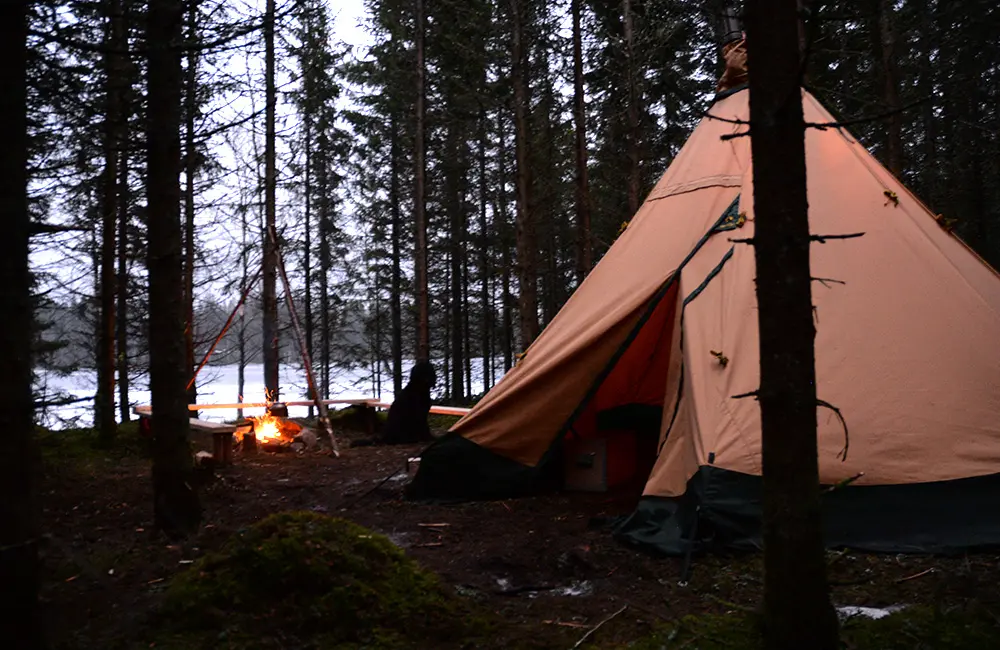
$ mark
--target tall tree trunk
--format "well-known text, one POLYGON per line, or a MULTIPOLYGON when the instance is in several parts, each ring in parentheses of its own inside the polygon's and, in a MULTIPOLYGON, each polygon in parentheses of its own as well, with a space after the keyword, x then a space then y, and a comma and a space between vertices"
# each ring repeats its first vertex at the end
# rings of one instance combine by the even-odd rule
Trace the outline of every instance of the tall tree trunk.
POLYGON ((320 384, 323 399, 330 399, 331 375, 331 311, 329 281, 331 262, 330 239, 332 235, 329 168, 329 146, 327 121, 322 116, 320 120, 316 156, 317 189, 319 193, 319 245, 320 265, 318 283, 320 294, 320 361, 321 373, 320 384))
POLYGON ((403 387, 402 354, 402 317, 401 296, 402 292, 401 251, 402 223, 400 206, 401 196, 399 185, 400 168, 399 133, 395 115, 392 116, 390 125, 391 135, 390 205, 391 215, 391 237, 392 257, 390 309, 391 313, 391 335, 393 386, 394 395, 399 395, 403 387))
POLYGON ((443 312, 445 316, 441 319, 444 325, 444 335, 442 343, 444 374, 445 379, 444 392, 446 399, 451 399, 453 395, 453 386, 451 370, 452 353, 453 349, 451 345, 452 337, 452 319, 448 314, 451 303, 450 289, 451 285, 452 268, 451 263, 454 252, 449 248, 446 255, 444 285, 446 289, 443 293, 443 312))
POLYGON ((893 111, 888 120, 886 161, 889 169, 897 178, 901 178, 904 165, 904 152, 902 134, 903 115, 899 111, 901 107, 899 92, 899 76, 896 49, 897 34, 894 16, 894 2, 890 0, 877 0, 878 43, 879 47, 883 101, 887 111, 893 111))
MULTIPOLYGON (((307 115, 304 120, 305 132, 304 142, 305 156, 304 211, 303 271, 305 287, 304 306, 304 313, 305 343, 307 351, 307 355, 310 360, 314 359, 313 338, 312 279, 311 275, 312 261, 312 217, 311 213, 312 201, 311 169, 312 163, 312 142, 311 115, 307 115)), ((311 420, 313 416, 314 406, 310 403, 307 415, 311 420)))
POLYGON ((571 0, 574 80, 574 115, 576 146, 576 197, 577 241, 576 272, 578 284, 582 283, 592 267, 591 217, 589 191, 588 155, 586 136, 586 111, 582 47, 581 6, 582 0, 571 0))
POLYGON ((130 289, 128 279, 129 206, 130 202, 129 181, 129 144, 126 140, 119 151, 118 228, 117 306, 116 311, 117 364, 119 399, 119 417, 122 424, 130 421, 129 379, 130 371, 128 345, 128 299, 130 289))
POLYGON ((756 282, 761 363, 759 397, 762 431, 765 642, 770 650, 814 649, 832 650, 838 646, 837 619, 831 604, 827 582, 821 525, 817 451, 817 398, 815 382, 813 306, 811 296, 810 249, 802 104, 798 92, 788 92, 798 85, 800 72, 799 21, 796 0, 750 0, 746 8, 751 135, 754 181, 756 282))
POLYGON ((937 132, 935 114, 937 103, 934 93, 935 81, 935 67, 932 61, 935 45, 936 30, 935 21, 928 2, 925 0, 917 4, 917 10, 920 17, 920 37, 918 43, 918 94, 928 98, 921 110, 921 118, 923 134, 922 155, 922 163, 920 167, 920 183, 924 200, 931 206, 937 205, 938 189, 937 132))
MULTIPOLYGON (((371 357, 370 361, 376 399, 381 399, 381 308, 381 291, 376 288, 375 295, 374 334, 370 348, 371 357)), ((372 286, 377 288, 381 286, 380 281, 380 277, 376 266, 372 278, 372 286)))
POLYGON ((521 349, 526 350, 538 335, 537 255, 537 243, 535 235, 535 226, 532 212, 529 140, 530 135, 528 122, 530 109, 527 70, 523 8, 524 0, 510 0, 512 19, 512 83, 514 94, 516 178, 517 191, 516 202, 517 215, 516 220, 517 266, 519 289, 519 309, 521 349))
POLYGON ((122 67, 117 92, 120 109, 118 127, 118 156, 117 225, 118 229, 117 248, 116 315, 115 323, 117 346, 116 354, 119 398, 119 417, 122 424, 130 421, 129 379, 130 371, 128 352, 128 301, 130 289, 128 274, 130 198, 129 171, 130 140, 128 117, 132 91, 128 33, 129 25, 128 0, 118 2, 117 16, 113 10, 112 19, 113 40, 122 67))
POLYGON ((463 252, 462 259, 462 303, 461 307, 462 317, 463 347, 463 355, 465 378, 465 392, 464 396, 473 396, 471 341, 470 316, 469 293, 469 256, 463 252))
POLYGON ((0 211, 4 216, 6 250, 0 258, 0 275, 8 284, 4 292, 4 303, 9 312, 0 324, 0 369, 6 385, 4 406, 0 411, 0 428, 4 433, 4 443, 0 452, 0 488, 4 497, 0 503, 0 579, 5 595, 5 605, 0 612, 0 637, 29 650, 44 647, 38 601, 39 570, 36 483, 38 460, 33 421, 32 372, 31 350, 33 318, 29 264, 29 237, 30 219, 27 194, 28 141, 27 126, 27 2, 0 2, 0 55, 4 64, 0 67, 0 113, 4 126, 4 146, 0 153, 0 211))
POLYGON ((425 27, 424 0, 415 0, 416 20, 416 33, 415 38, 417 87, 416 106, 416 118, 414 148, 415 168, 415 193, 414 216, 415 238, 415 270, 417 309, 417 342, 416 357, 418 361, 430 360, 429 312, 428 303, 428 272, 426 198, 425 121, 426 75, 424 46, 425 42, 425 27))
MULTIPOLYGON (((197 169, 194 131, 197 106, 197 50, 190 48, 187 52, 186 60, 185 99, 185 182, 184 203, 185 213, 184 290, 185 312, 185 361, 187 372, 193 374, 195 366, 194 278, 195 260, 195 192, 194 177, 197 169)), ((187 32, 187 42, 196 43, 198 0, 188 0, 187 32)), ((197 404, 197 385, 193 382, 187 394, 188 404, 197 404)), ((196 417, 198 412, 192 412, 196 417)))
POLYGON ((627 154, 629 162, 627 186, 628 204, 629 219, 638 211, 640 195, 640 164, 639 99, 637 74, 635 58, 634 25, 634 18, 631 0, 622 0, 623 24, 626 55, 626 67, 628 102, 627 110, 628 136, 627 154))
POLYGON ((480 348, 482 357, 483 383, 484 392, 492 386, 492 370, 493 362, 491 350, 491 343, 493 327, 493 317, 489 282, 492 274, 489 253, 491 245, 487 211, 488 195, 488 185, 486 167, 487 145, 487 117, 485 108, 481 108, 479 115, 479 154, 478 158, 479 174, 479 257, 481 318, 480 329, 480 348))
POLYGON ((449 270, 449 297, 450 315, 449 319, 452 399, 460 400, 464 397, 463 379, 462 286, 462 263, 464 220, 462 194, 462 177, 465 172, 464 158, 462 150, 464 139, 459 127, 454 124, 449 129, 449 147, 451 163, 447 173, 450 178, 447 184, 450 229, 449 270))
POLYGON ((275 0, 267 0, 264 25, 266 81, 265 134, 265 231, 263 235, 264 264, 263 283, 263 347, 264 381, 267 400, 276 401, 280 400, 279 375, 279 340, 277 299, 276 290, 277 252, 268 233, 276 227, 276 155, 275 112, 276 108, 274 36, 275 0))
POLYGON ((504 366, 505 372, 511 370, 514 355, 513 350, 514 345, 513 320, 512 308, 513 302, 511 287, 511 261, 510 222, 507 209, 506 170, 507 153, 504 126, 502 118, 498 116, 497 133, 499 149, 498 155, 499 167, 499 173, 496 203, 500 223, 498 229, 501 245, 502 287, 502 318, 504 366))
POLYGON ((96 393, 96 421, 100 443, 107 445, 113 441, 117 432, 115 413, 115 373, 116 365, 115 344, 116 336, 115 321, 116 275, 116 237, 118 210, 118 151, 123 146, 121 120, 123 108, 120 96, 124 72, 121 56, 115 52, 123 40, 120 2, 114 1, 108 5, 109 17, 105 42, 109 51, 104 55, 106 76, 105 91, 105 117, 102 134, 104 154, 104 168, 101 178, 101 198, 100 202, 101 224, 99 323, 97 341, 97 367, 98 385, 96 393))
MULTIPOLYGON (((240 322, 238 332, 238 352, 239 356, 238 367, 238 390, 237 403, 244 404, 245 388, 245 372, 247 360, 246 347, 246 326, 245 303, 239 314, 240 322)), ((240 205, 241 223, 241 292, 241 296, 247 292, 248 274, 248 226, 246 216, 247 209, 245 205, 240 205)), ((243 420, 243 409, 237 408, 237 420, 243 420)))
POLYGON ((147 13, 146 44, 148 53, 147 76, 147 167, 148 233, 147 256, 149 291, 149 368, 152 406, 154 512, 156 525, 169 535, 182 536, 194 532, 200 523, 201 511, 197 495, 191 487, 192 460, 189 443, 189 420, 186 397, 187 372, 184 363, 184 318, 179 176, 181 171, 180 116, 182 88, 181 54, 177 46, 181 39, 184 3, 180 0, 150 0, 147 13))

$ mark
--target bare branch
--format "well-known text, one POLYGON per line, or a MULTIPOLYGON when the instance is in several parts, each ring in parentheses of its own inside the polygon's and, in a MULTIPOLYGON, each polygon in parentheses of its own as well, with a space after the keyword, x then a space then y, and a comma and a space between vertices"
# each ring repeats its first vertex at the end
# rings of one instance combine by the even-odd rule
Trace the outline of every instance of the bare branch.
POLYGON ((915 108, 931 100, 933 97, 928 96, 899 108, 869 116, 864 116, 847 120, 822 123, 816 123, 806 122, 804 127, 824 130, 831 128, 840 128, 858 124, 868 123, 882 120, 915 108))
POLYGON ((836 456, 843 461, 846 461, 849 445, 849 435, 847 423, 839 408, 825 401, 826 400, 817 399, 817 405, 830 409, 836 414, 842 425, 844 430, 845 443, 841 452, 836 456))
POLYGON ((842 285, 846 285, 846 282, 834 279, 828 278, 813 277, 812 280, 820 283, 827 288, 831 288, 828 283, 833 283, 842 285))

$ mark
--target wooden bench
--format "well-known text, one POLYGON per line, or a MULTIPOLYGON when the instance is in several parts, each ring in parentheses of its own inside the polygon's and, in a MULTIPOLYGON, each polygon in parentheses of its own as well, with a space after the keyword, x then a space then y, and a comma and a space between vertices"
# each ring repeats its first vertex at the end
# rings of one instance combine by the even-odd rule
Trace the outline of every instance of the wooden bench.
MULTIPOLYGON (((436 406, 431 406, 429 412, 433 414, 463 417, 469 413, 472 409, 460 407, 436 406)), ((364 403, 370 407, 378 409, 388 409, 391 405, 391 403, 372 400, 368 400, 364 403)))
MULTIPOLYGON (((218 466, 227 466, 232 464, 233 436, 238 427, 235 425, 208 421, 196 418, 189 418, 191 430, 211 433, 213 438, 213 456, 218 466)), ((375 409, 388 409, 392 403, 369 399, 341 399, 337 400, 324 400, 324 404, 329 406, 336 405, 353 406, 371 413, 368 424, 369 434, 373 436, 375 426, 374 413, 375 409)), ((265 403, 236 403, 232 404, 190 404, 187 409, 194 411, 216 409, 265 408, 269 405, 265 403)), ((469 413, 471 409, 458 407, 432 406, 429 413, 463 417, 469 413)), ((144 433, 149 433, 149 419, 152 413, 152 406, 137 406, 132 410, 140 419, 140 425, 144 433)), ((304 401, 283 402, 287 406, 312 406, 314 402, 304 401)))
MULTIPOLYGON (((233 435, 237 429, 236 425, 203 420, 196 418, 189 418, 190 429, 213 434, 213 457, 219 466, 226 466, 232 464, 233 435)), ((151 406, 138 406, 132 410, 140 419, 140 425, 147 433, 152 410, 151 406)))

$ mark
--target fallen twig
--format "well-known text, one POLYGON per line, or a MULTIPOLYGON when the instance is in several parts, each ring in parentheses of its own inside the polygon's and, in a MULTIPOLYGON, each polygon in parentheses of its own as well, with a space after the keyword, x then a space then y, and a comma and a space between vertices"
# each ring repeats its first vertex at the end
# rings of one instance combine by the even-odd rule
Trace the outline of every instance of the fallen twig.
POLYGON ((565 622, 557 620, 544 620, 543 623, 553 625, 568 627, 585 629, 589 627, 588 625, 580 623, 570 622, 565 622))
POLYGON ((542 585, 538 586, 527 585, 523 586, 517 587, 491 592, 496 595, 505 596, 511 596, 518 595, 522 593, 526 593, 544 591, 550 591, 556 589, 556 587, 552 585, 542 585))
POLYGON ((417 525, 420 527, 434 528, 443 527, 447 527, 451 525, 448 523, 418 523, 417 525))
POLYGON ((914 579, 936 572, 936 568, 933 567, 926 570, 913 575, 912 575, 898 579, 895 581, 897 584, 914 579))
POLYGON ((432 542, 428 543, 415 544, 414 547, 440 547, 444 545, 443 542, 432 542))
POLYGON ((753 613, 756 611, 751 607, 725 600, 712 594, 707 594, 706 597, 715 602, 728 608, 749 613, 753 613))
POLYGON ((617 611, 601 621, 594 627, 581 637, 573 647, 574 649, 579 647, 599 629, 605 624, 625 611, 628 607, 627 603, 617 611))

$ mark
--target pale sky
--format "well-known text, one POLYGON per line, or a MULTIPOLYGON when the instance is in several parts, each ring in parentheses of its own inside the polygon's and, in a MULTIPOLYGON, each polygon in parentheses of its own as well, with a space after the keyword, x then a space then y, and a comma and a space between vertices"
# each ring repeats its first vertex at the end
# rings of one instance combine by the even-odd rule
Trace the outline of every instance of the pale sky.
MULTIPOLYGON (((335 17, 334 22, 334 35, 335 39, 342 41, 356 48, 362 48, 371 42, 369 36, 360 25, 366 14, 363 0, 328 0, 328 4, 335 17)), ((355 51, 355 56, 363 56, 363 52, 355 51)))

